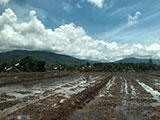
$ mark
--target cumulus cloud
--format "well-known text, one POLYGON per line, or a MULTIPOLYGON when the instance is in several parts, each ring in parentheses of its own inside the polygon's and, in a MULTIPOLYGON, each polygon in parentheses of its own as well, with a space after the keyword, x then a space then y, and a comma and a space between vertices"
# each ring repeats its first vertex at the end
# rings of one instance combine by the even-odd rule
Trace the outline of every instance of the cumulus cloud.
POLYGON ((137 11, 134 16, 128 15, 128 25, 132 25, 137 23, 139 16, 141 16, 141 12, 139 11, 137 11))
POLYGON ((0 5, 7 5, 10 0, 0 0, 0 5))
POLYGON ((55 29, 54 31, 50 29, 46 29, 42 22, 41 21, 37 19, 35 11, 30 11, 29 17, 29 21, 27 22, 23 22, 19 23, 17 17, 14 12, 10 9, 6 9, 4 13, 0 16, 0 51, 6 51, 18 49, 33 50, 42 50, 54 52, 73 56, 79 58, 83 59, 102 60, 112 60, 112 61, 127 57, 132 57, 130 56, 139 57, 146 57, 152 55, 156 58, 160 58, 160 54, 159 53, 160 49, 160 45, 159 44, 155 44, 148 46, 142 46, 141 44, 137 44, 130 46, 126 45, 128 44, 123 45, 119 45, 115 42, 108 43, 101 40, 94 40, 92 37, 88 36, 83 28, 75 25, 74 23, 66 24, 63 25, 55 29))
MULTIPOLYGON (((98 7, 98 8, 102 8, 104 4, 104 0, 86 0, 88 2, 98 7)), ((84 2, 85 0, 81 0, 81 2, 84 2)))

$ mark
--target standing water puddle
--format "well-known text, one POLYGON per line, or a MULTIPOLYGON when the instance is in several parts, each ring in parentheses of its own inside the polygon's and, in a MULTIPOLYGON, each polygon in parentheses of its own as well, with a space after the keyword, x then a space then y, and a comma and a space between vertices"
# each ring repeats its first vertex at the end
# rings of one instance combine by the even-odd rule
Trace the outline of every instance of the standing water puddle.
POLYGON ((160 93, 147 85, 145 83, 141 82, 137 79, 136 78, 137 83, 142 86, 145 90, 153 96, 153 99, 158 100, 156 101, 160 102, 160 93))
MULTIPOLYGON (((67 99, 70 98, 71 95, 76 94, 84 90, 88 85, 93 84, 102 77, 101 76, 97 76, 93 77, 91 74, 89 77, 91 79, 87 80, 86 81, 86 77, 84 75, 80 75, 73 78, 69 78, 62 80, 49 80, 43 81, 43 82, 28 86, 20 85, 14 85, 3 87, 0 88, 0 94, 4 93, 10 96, 15 96, 15 100, 16 100, 20 101, 17 104, 3 110, 0 110, 0 117, 4 117, 13 112, 19 109, 26 107, 26 106, 44 99, 50 96, 57 94, 61 95, 67 99), (7 90, 7 94, 6 92, 7 90), (32 98, 34 99, 31 99, 32 98)), ((59 101, 62 103, 65 101, 63 100, 59 101)))

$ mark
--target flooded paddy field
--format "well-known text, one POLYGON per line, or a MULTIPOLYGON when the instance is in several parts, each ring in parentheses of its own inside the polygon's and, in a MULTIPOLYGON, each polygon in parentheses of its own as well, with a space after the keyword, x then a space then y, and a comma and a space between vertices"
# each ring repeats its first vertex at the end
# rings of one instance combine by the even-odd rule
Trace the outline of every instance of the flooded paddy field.
POLYGON ((44 73, 24 73, 0 74, 0 120, 61 120, 59 119, 66 120, 160 120, 160 77, 158 73, 151 74, 141 73, 62 73, 50 73, 46 72, 44 73))
POLYGON ((26 120, 34 119, 32 120, 45 119, 50 119, 53 117, 52 112, 53 110, 58 108, 68 100, 72 99, 73 96, 84 91, 89 87, 92 87, 105 77, 109 75, 109 74, 106 75, 102 73, 103 74, 95 73, 25 73, 23 74, 4 74, 0 76, 0 86, 1 84, 0 91, 0 120, 15 120, 19 119, 26 120), (50 113, 50 116, 47 115, 50 113))
POLYGON ((77 120, 160 120, 160 77, 156 75, 143 74, 131 73, 115 73, 113 76, 107 83, 99 92, 95 97, 95 98, 88 103, 81 109, 79 109, 75 110, 71 117, 68 119, 77 120))

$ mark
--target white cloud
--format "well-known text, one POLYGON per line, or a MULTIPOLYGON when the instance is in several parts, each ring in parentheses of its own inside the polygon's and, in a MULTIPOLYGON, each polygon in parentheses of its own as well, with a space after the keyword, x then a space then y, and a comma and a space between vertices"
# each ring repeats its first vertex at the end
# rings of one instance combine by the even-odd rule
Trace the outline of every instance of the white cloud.
MULTIPOLYGON (((100 8, 102 8, 104 4, 104 0, 86 0, 88 2, 100 8)), ((85 0, 81 0, 81 2, 84 2, 85 0)))
POLYGON ((0 0, 0 5, 7 5, 10 0, 0 0))
POLYGON ((76 5, 77 8, 82 8, 82 7, 78 2, 76 5))
POLYGON ((67 12, 70 12, 71 8, 71 5, 66 2, 62 2, 63 9, 67 12))
POLYGON ((137 11, 134 16, 128 15, 128 25, 132 25, 137 23, 139 16, 141 16, 141 12, 137 11))
POLYGON ((126 44, 124 45, 119 45, 115 42, 108 43, 101 40, 95 40, 91 37, 87 35, 84 29, 75 25, 72 23, 63 25, 55 29, 54 31, 50 29, 46 29, 42 22, 41 21, 37 19, 35 11, 30 11, 29 17, 29 21, 27 22, 18 22, 18 19, 14 12, 10 9, 6 9, 4 13, 0 16, 0 51, 5 51, 18 49, 35 50, 43 50, 60 53, 70 55, 75 57, 84 59, 101 60, 117 60, 122 58, 134 56, 135 57, 150 57, 151 54, 155 58, 160 58, 160 54, 159 53, 160 49, 160 45, 158 44, 153 44, 149 46, 142 46, 141 44, 137 44, 130 46, 126 44))
POLYGON ((135 4, 131 6, 127 6, 118 8, 114 11, 110 13, 109 12, 109 16, 118 16, 116 15, 126 14, 127 12, 131 12, 132 11, 141 5, 137 4, 135 4))
POLYGON ((131 44, 136 43, 146 44, 153 43, 160 43, 160 36, 159 38, 160 30, 160 25, 158 23, 155 25, 150 26, 149 29, 148 29, 141 27, 137 27, 140 25, 145 23, 149 23, 151 21, 149 20, 155 19, 153 20, 159 19, 160 14, 159 12, 155 12, 157 13, 152 14, 142 18, 142 19, 137 22, 135 28, 128 24, 128 22, 120 25, 121 26, 115 27, 117 28, 110 29, 107 31, 98 35, 97 38, 104 39, 112 41, 119 41, 125 43, 127 43, 126 42, 131 44))

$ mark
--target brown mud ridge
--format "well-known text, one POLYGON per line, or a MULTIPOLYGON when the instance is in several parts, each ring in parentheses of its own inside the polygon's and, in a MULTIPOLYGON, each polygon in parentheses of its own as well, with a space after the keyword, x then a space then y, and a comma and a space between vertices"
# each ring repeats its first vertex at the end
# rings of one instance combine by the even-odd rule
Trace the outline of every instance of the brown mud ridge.
MULTIPOLYGON (((160 93, 158 92, 160 89, 160 87, 157 92, 155 89, 151 89, 151 87, 149 87, 153 85, 153 79, 148 80, 146 78, 148 75, 143 74, 143 77, 139 77, 142 75, 140 74, 119 74, 119 73, 114 75, 114 79, 110 80, 106 85, 106 86, 102 88, 96 97, 88 103, 81 109, 76 109, 73 113, 71 117, 68 119, 75 120, 160 120, 160 93)), ((160 83, 160 78, 156 78, 159 80, 155 81, 160 83)))
POLYGON ((43 81, 47 79, 52 79, 54 77, 63 77, 71 75, 73 75, 73 73, 67 72, 57 72, 59 73, 55 72, 32 72, 30 73, 1 73, 0 76, 0 87, 8 85, 17 84, 25 84, 32 83, 30 84, 35 83, 41 81, 43 81))
POLYGON ((100 89, 105 86, 105 85, 112 76, 111 74, 110 76, 97 82, 94 86, 89 87, 85 90, 80 93, 76 94, 77 95, 72 96, 72 98, 67 100, 57 108, 56 109, 47 111, 47 113, 44 117, 45 120, 64 120, 68 119, 69 116, 73 113, 75 109, 82 108, 85 104, 90 102, 95 96, 96 95, 97 95, 100 89))
MULTIPOLYGON (((20 119, 23 120, 54 120, 66 119, 72 114, 75 109, 81 108, 85 105, 84 104, 89 102, 108 81, 112 76, 111 74, 97 73, 76 73, 78 74, 73 74, 66 77, 53 77, 50 79, 46 79, 41 81, 38 85, 36 84, 30 86, 26 88, 22 85, 16 84, 14 85, 9 83, 8 86, 0 87, 0 93, 1 91, 0 97, 1 101, 0 102, 1 107, 0 114, 0 120, 16 120, 20 119), (4 90, 8 90, 8 92, 6 91, 4 90)), ((28 82, 24 84, 30 84, 28 82)), ((31 81, 30 78, 29 81, 31 81)), ((10 82, 10 77, 9 80, 10 82)), ((32 78, 35 79, 37 78, 32 78)))

